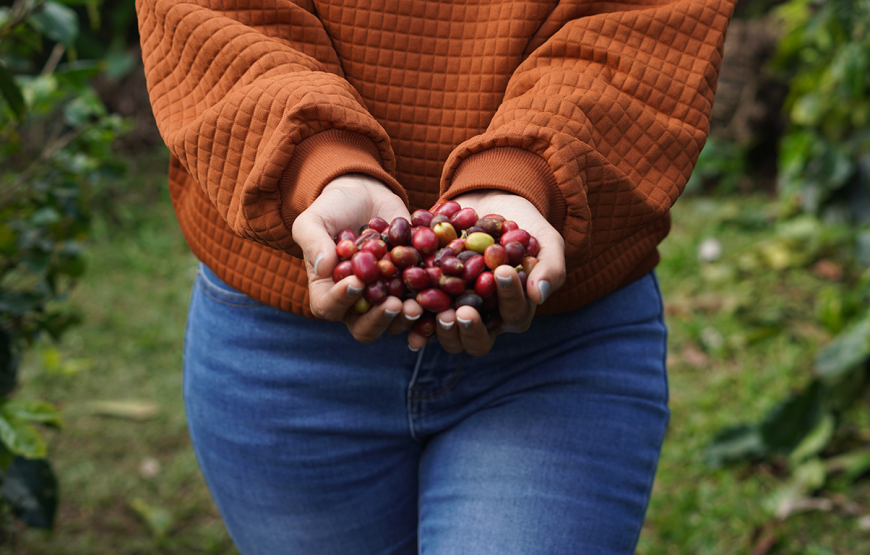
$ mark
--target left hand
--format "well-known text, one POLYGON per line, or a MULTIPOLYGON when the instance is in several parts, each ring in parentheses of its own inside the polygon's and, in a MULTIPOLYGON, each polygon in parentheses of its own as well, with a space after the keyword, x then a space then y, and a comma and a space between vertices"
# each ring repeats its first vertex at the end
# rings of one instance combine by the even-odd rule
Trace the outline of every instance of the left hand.
MULTIPOLYGON (((438 314, 436 320, 436 336, 446 352, 457 353, 465 351, 474 356, 480 356, 489 352, 497 335, 504 332, 524 332, 529 328, 537 306, 564 284, 566 274, 564 250, 564 242, 561 236, 528 200, 520 196, 497 190, 484 190, 462 195, 453 199, 464 208, 473 207, 480 217, 490 214, 500 214, 517 223, 537 239, 540 245, 537 264, 528 277, 525 293, 514 268, 506 265, 498 267, 494 272, 498 282, 497 293, 499 300, 500 325, 493 331, 487 331, 479 313, 473 308, 465 306, 456 310, 450 309, 438 314)), ((412 330, 407 337, 409 345, 414 351, 424 346, 433 336, 425 337, 412 330)))

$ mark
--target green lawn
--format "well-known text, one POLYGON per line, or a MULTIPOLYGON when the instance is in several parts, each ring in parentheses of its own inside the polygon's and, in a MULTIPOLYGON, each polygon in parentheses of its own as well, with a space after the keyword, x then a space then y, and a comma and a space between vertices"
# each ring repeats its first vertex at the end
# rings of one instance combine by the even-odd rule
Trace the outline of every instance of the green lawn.
MULTIPOLYGON (((776 401, 808 381, 813 352, 831 336, 830 327, 851 310, 846 285, 820 278, 806 266, 789 270, 770 269, 768 262, 778 260, 776 249, 761 249, 774 238, 773 206, 763 198, 682 199, 674 211, 674 230, 663 246, 659 275, 665 296, 670 334, 670 379, 672 416, 649 512, 638 551, 642 555, 677 554, 870 554, 870 531, 865 530, 869 488, 861 483, 852 490, 828 494, 833 511, 800 513, 780 523, 772 518, 766 502, 783 479, 780 465, 740 465, 714 470, 703 463, 703 449, 720 427, 759 417, 776 401), (701 263, 697 255, 699 243, 708 237, 720 240, 723 255, 717 262, 701 263)), ((54 534, 23 530, 11 552, 17 554, 62 555, 235 553, 199 474, 186 432, 181 395, 181 356, 187 299, 197 265, 180 234, 165 193, 162 157, 148 157, 131 172, 129 201, 113 223, 98 223, 87 274, 71 299, 85 314, 85 324, 71 330, 60 345, 42 344, 25 359, 20 396, 54 401, 64 410, 65 429, 48 433, 50 454, 61 481, 61 505, 54 534), (94 401, 135 401, 136 416, 104 416, 94 401)), ((855 411, 863 435, 870 429, 865 411, 855 411)))

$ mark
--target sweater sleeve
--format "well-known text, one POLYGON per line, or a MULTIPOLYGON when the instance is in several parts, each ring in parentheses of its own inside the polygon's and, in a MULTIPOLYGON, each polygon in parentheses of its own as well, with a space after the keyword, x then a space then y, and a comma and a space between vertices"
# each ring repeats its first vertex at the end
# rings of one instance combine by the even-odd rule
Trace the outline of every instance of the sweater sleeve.
POLYGON ((630 0, 618 3, 578 1, 560 3, 527 48, 527 56, 509 81, 503 102, 485 132, 457 146, 445 164, 441 187, 442 200, 476 189, 501 189, 521 195, 531 201, 565 238, 567 267, 569 271, 591 260, 667 214, 688 179, 707 136, 726 28, 733 10, 733 0, 630 0))
POLYGON ((136 0, 136 5, 146 74, 151 103, 161 135, 174 156, 205 192, 234 233, 284 251, 296 250, 290 233, 294 219, 314 201, 328 181, 344 173, 361 172, 380 179, 407 203, 406 193, 392 176, 395 160, 386 131, 367 111, 359 94, 343 77, 339 61, 328 36, 307 0, 248 0, 136 0))

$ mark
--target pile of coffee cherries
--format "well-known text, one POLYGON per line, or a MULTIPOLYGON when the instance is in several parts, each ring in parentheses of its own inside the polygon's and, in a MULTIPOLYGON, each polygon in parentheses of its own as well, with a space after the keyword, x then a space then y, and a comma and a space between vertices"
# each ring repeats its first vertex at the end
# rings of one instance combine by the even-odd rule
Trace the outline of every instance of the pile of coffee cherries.
POLYGON ((527 278, 537 262, 536 257, 540 249, 538 241, 514 222, 496 214, 479 217, 473 208, 462 208, 456 201, 448 201, 430 210, 416 210, 409 221, 400 217, 389 223, 379 217, 374 218, 356 234, 351 230, 343 230, 335 237, 337 254, 340 260, 332 273, 335 283, 353 274, 366 284, 363 294, 353 307, 361 314, 392 296, 403 300, 413 298, 426 310, 415 325, 413 330, 426 337, 435 332, 435 314, 451 308, 469 305, 478 311, 489 329, 498 325, 498 299, 493 271, 502 264, 515 267, 524 290, 527 278))

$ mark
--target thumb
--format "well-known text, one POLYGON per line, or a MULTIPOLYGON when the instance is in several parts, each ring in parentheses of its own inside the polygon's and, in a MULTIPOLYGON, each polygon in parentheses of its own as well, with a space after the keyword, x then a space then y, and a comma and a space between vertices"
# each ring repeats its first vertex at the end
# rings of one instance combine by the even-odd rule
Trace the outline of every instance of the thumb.
POLYGON ((331 274, 338 261, 335 251, 335 244, 323 221, 307 211, 297 218, 292 227, 292 233, 293 239, 302 250, 309 282, 311 284, 326 279, 331 280, 331 274))
POLYGON ((566 269, 564 251, 564 242, 559 234, 547 234, 543 237, 537 237, 540 244, 540 250, 537 257, 538 261, 528 277, 527 286, 527 294, 534 304, 540 305, 556 291, 564 285, 566 277, 566 269))

